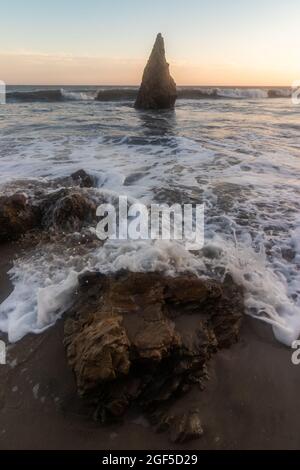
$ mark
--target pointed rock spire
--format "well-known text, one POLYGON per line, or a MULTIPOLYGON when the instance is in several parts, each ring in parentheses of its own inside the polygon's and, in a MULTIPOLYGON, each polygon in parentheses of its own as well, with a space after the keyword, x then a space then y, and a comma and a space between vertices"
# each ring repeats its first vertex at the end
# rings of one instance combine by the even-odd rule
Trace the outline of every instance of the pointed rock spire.
POLYGON ((140 109, 169 109, 174 107, 177 97, 176 83, 171 76, 169 70, 169 65, 166 60, 165 53, 164 39, 160 33, 157 36, 153 49, 143 74, 142 82, 135 105, 135 108, 140 109))

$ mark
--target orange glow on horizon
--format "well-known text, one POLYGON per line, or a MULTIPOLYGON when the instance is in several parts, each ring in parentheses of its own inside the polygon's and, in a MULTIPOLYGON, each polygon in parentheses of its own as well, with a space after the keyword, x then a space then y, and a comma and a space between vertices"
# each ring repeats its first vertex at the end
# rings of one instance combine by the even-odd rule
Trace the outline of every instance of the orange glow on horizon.
MULTIPOLYGON (((96 85, 139 85, 146 59, 131 59, 84 57, 76 57, 64 55, 34 54, 0 54, 0 61, 1 79, 9 85, 96 85)), ((170 60, 171 73, 178 86, 291 86, 292 82, 300 78, 300 66, 291 67, 258 66, 254 67, 248 64, 213 64, 206 62, 200 65, 185 61, 170 60)))

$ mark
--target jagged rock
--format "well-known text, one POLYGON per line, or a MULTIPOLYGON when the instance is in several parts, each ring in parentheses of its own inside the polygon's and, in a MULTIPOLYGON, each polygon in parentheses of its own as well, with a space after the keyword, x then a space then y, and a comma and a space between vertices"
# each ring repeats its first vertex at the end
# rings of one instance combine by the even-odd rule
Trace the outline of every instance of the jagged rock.
MULTIPOLYGON (((169 403, 170 399, 185 393, 193 384, 201 382, 206 373, 206 365, 212 355, 221 347, 226 347, 237 341, 243 309, 243 297, 241 291, 229 277, 224 283, 211 280, 199 279, 187 274, 174 278, 158 273, 132 273, 124 271, 108 276, 98 273, 86 273, 80 276, 76 302, 68 313, 65 323, 65 342, 69 362, 75 374, 79 393, 96 403, 95 416, 103 421, 122 417, 132 403, 136 403, 146 412, 152 414, 161 406, 169 403)), ((193 435, 197 423, 196 416, 192 415, 188 418, 182 419, 178 425, 186 435, 193 435)))
POLYGON ((77 186, 81 188, 92 188, 97 186, 96 178, 93 176, 89 174, 88 174, 85 170, 81 169, 77 171, 66 177, 62 177, 55 179, 51 182, 53 186, 57 188, 66 187, 77 187, 77 186))
POLYGON ((135 108, 140 109, 170 109, 174 107, 177 97, 176 83, 170 75, 169 66, 166 60, 165 51, 164 40, 161 34, 158 35, 148 62, 144 71, 142 82, 135 104, 135 108))
POLYGON ((11 196, 4 196, 0 197, 0 242, 4 242, 12 240, 16 240, 28 231, 36 227, 39 223, 40 217, 38 208, 34 207, 26 194, 22 193, 17 193, 11 196))
POLYGON ((0 196, 0 243, 12 240, 16 240, 30 231, 34 229, 37 237, 40 232, 46 230, 53 229, 57 234, 69 231, 80 231, 86 226, 97 224, 96 211, 99 204, 104 202, 101 197, 88 189, 80 188, 79 185, 86 186, 90 183, 88 174, 80 172, 71 176, 67 183, 77 180, 78 187, 76 189, 70 188, 59 189, 53 190, 51 186, 48 188, 40 188, 32 194, 32 188, 29 186, 26 192, 16 193, 10 196, 0 196))
POLYGON ((130 366, 129 355, 129 342, 125 330, 121 325, 122 318, 117 317, 115 318, 100 319, 90 320, 91 324, 82 331, 76 332, 69 347, 68 355, 70 363, 73 368, 77 378, 78 389, 80 394, 84 394, 91 388, 95 388, 95 383, 102 384, 111 381, 128 374, 130 366))
POLYGON ((80 231, 85 223, 96 221, 96 215, 97 203, 84 192, 76 190, 67 190, 63 189, 52 194, 46 196, 41 206, 42 218, 42 223, 44 227, 65 230, 73 230, 80 231))

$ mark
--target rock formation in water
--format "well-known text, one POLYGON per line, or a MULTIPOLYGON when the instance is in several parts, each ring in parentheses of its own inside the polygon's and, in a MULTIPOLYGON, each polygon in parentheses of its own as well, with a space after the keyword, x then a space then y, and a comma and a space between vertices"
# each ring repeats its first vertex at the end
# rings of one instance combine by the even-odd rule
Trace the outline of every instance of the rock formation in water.
POLYGON ((206 365, 213 354, 221 348, 228 347, 237 341, 243 310, 243 297, 240 289, 228 278, 223 284, 217 281, 200 279, 190 275, 183 275, 173 278, 157 273, 132 273, 124 271, 108 276, 95 272, 81 275, 75 304, 68 313, 65 323, 65 342, 69 363, 75 374, 79 394, 90 402, 94 409, 94 418, 103 422, 118 420, 123 417, 131 405, 136 405, 144 411, 159 431, 170 431, 171 441, 182 443, 200 437, 203 432, 198 410, 185 410, 184 414, 170 414, 169 404, 186 392, 195 384, 202 386, 206 376, 206 365))
POLYGON ((144 71, 142 82, 135 104, 135 108, 140 109, 170 109, 174 107, 177 97, 176 83, 170 75, 169 66, 166 60, 165 53, 164 39, 161 34, 158 34, 151 55, 144 71))
POLYGON ((0 196, 0 243, 17 240, 32 230, 39 231, 53 229, 59 231, 67 230, 72 231, 80 230, 85 225, 96 222, 96 209, 100 202, 99 197, 93 191, 92 187, 95 183, 94 178, 83 170, 79 171, 66 178, 54 180, 51 184, 39 187, 35 181, 34 184, 20 182, 24 189, 12 194, 0 196))
POLYGON ((76 185, 83 188, 91 188, 96 186, 96 181, 94 177, 87 173, 82 169, 75 172, 70 176, 71 184, 69 185, 76 185))

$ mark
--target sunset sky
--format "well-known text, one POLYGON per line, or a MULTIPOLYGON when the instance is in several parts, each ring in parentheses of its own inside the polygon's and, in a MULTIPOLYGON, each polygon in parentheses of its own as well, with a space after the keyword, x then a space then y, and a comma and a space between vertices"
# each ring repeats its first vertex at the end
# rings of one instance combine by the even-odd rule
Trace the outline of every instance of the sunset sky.
POLYGON ((165 38, 168 59, 171 65, 172 74, 179 85, 289 85, 300 78, 300 0, 209 0, 19 0, 1 1, 0 22, 0 79, 9 84, 89 84, 94 85, 107 84, 134 85, 140 82, 142 71, 157 33, 161 32, 165 38))

